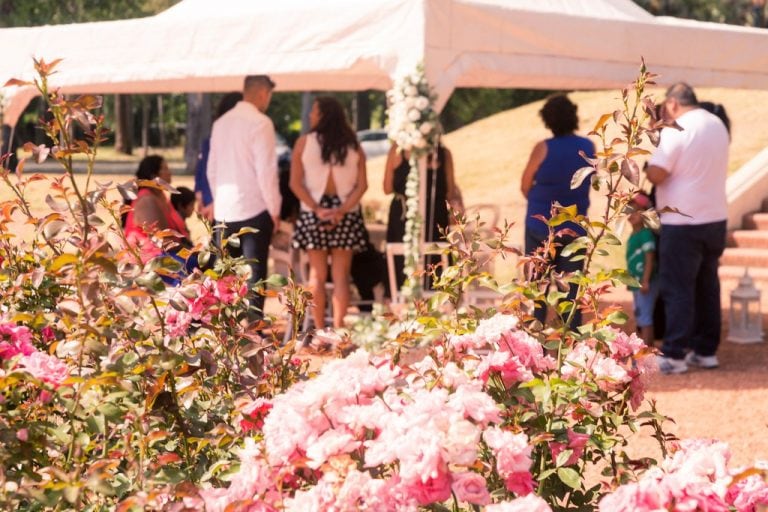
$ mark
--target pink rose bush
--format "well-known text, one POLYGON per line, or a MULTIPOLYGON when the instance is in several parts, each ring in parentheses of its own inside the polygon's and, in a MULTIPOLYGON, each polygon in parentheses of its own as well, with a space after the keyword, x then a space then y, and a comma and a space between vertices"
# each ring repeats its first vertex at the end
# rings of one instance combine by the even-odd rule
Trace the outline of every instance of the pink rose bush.
POLYGON ((396 366, 389 357, 374 357, 360 349, 345 359, 328 362, 314 379, 297 383, 284 393, 274 397, 264 421, 262 442, 248 445, 249 456, 258 453, 258 461, 241 459, 241 471, 235 474, 228 489, 204 489, 199 492, 209 510, 224 510, 227 504, 243 499, 242 488, 255 489, 247 498, 262 502, 279 491, 297 489, 286 497, 286 510, 357 510, 364 506, 374 510, 416 510, 420 507, 455 499, 463 504, 485 505, 490 503, 492 489, 477 468, 497 468, 507 487, 498 490, 505 496, 529 494, 534 487, 531 471, 531 450, 526 434, 504 431, 500 407, 482 390, 483 382, 455 370, 450 385, 441 384, 429 370, 428 359, 415 364, 413 370, 396 366), (241 482, 254 477, 256 467, 272 468, 272 487, 266 488, 241 482))
MULTIPOLYGON (((328 361, 313 378, 296 383, 283 393, 246 402, 240 409, 244 419, 240 426, 247 436, 261 432, 256 438, 245 437, 247 449, 241 453, 240 470, 232 475, 229 487, 203 487, 198 491, 208 510, 223 510, 234 503, 258 503, 265 510, 414 510, 439 504, 463 507, 483 506, 490 510, 551 510, 546 502, 570 495, 574 502, 591 499, 577 479, 586 463, 601 460, 601 447, 615 436, 600 419, 608 415, 633 421, 627 405, 641 402, 648 374, 653 371, 651 353, 639 338, 613 329, 603 329, 581 339, 570 339, 560 354, 561 362, 535 338, 523 331, 514 315, 499 314, 482 321, 470 332, 448 336, 424 358, 408 365, 397 365, 389 356, 374 356, 361 349, 342 359, 328 361)), ((713 466, 714 474, 722 474, 722 467, 713 466)), ((755 484, 744 481, 743 487, 751 489, 755 484)))
POLYGON ((173 289, 169 292, 171 303, 167 306, 164 317, 168 330, 169 336, 177 338, 187 335, 193 322, 208 325, 222 309, 236 304, 244 299, 247 293, 247 281, 235 275, 228 275, 216 279, 206 276, 202 281, 189 283, 179 289, 173 289), (183 304, 184 308, 180 310, 178 304, 183 304))
MULTIPOLYGON (((61 385, 70 375, 70 368, 63 360, 38 350, 32 342, 32 332, 29 328, 11 323, 2 323, 0 327, 0 362, 4 363, 7 369, 13 371, 21 371, 50 386, 55 389, 61 385)), ((44 332, 41 339, 45 340, 44 332)))
MULTIPOLYGON (((599 507, 600 512, 639 512, 663 510, 725 512, 735 510, 739 512, 754 512, 768 504, 768 485, 760 471, 729 470, 728 465, 730 453, 726 444, 712 440, 684 440, 659 466, 647 472, 640 481, 622 486, 600 500, 599 507)), ((758 465, 764 474, 765 465, 758 465)))

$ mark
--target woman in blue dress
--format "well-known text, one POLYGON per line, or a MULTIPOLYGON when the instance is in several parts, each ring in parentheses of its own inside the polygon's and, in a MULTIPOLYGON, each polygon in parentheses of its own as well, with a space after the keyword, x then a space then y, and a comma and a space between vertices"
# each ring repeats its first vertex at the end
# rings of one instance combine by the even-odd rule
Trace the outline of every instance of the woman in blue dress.
MULTIPOLYGON (((553 202, 565 207, 575 205, 579 215, 586 215, 589 204, 589 180, 585 180, 579 187, 571 189, 571 180, 577 170, 588 165, 585 159, 594 157, 595 150, 592 141, 574 133, 578 128, 577 106, 564 94, 549 97, 540 112, 543 122, 552 133, 552 137, 538 142, 533 149, 521 179, 521 191, 528 201, 525 222, 525 254, 529 255, 543 244, 549 237, 549 227, 542 219, 551 219, 553 202)), ((585 231, 575 223, 568 222, 555 227, 555 250, 549 263, 559 272, 573 272, 583 269, 583 261, 572 261, 573 256, 562 256, 562 249, 578 237, 584 235, 585 231)), ((546 304, 537 303, 534 315, 543 324, 546 318, 546 304)), ((581 324, 581 317, 578 311, 574 315, 572 323, 574 327, 581 324)), ((571 284, 568 298, 572 301, 576 293, 576 286, 571 284)))

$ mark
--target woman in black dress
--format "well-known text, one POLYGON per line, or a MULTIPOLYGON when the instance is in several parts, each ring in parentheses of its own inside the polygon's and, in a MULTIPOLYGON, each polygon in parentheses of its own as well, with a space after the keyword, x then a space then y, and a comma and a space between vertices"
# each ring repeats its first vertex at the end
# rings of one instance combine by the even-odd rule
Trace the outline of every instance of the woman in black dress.
MULTIPOLYGON (((445 230, 450 223, 447 201, 459 198, 458 189, 455 182, 453 160, 451 153, 445 146, 439 143, 436 151, 432 152, 428 159, 426 182, 426 197, 425 220, 422 226, 425 242, 435 242, 442 239, 441 230, 445 230)), ((386 164, 383 188, 386 194, 395 193, 390 206, 386 238, 387 242, 399 243, 403 241, 405 226, 406 201, 405 192, 407 179, 410 169, 409 152, 402 152, 394 144, 389 151, 386 164)), ((395 268, 398 288, 402 287, 406 277, 403 272, 404 256, 395 256, 395 268)), ((431 265, 438 262, 440 258, 430 258, 431 265)))

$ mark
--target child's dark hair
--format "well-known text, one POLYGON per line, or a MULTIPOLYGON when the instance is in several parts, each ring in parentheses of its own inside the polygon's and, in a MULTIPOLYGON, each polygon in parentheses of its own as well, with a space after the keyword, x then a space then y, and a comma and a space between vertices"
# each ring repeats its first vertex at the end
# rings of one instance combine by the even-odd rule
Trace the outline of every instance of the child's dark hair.
POLYGON ((173 206, 177 211, 181 213, 182 209, 193 203, 196 199, 195 194, 192 190, 183 186, 176 187, 178 193, 172 194, 171 193, 170 200, 173 206))

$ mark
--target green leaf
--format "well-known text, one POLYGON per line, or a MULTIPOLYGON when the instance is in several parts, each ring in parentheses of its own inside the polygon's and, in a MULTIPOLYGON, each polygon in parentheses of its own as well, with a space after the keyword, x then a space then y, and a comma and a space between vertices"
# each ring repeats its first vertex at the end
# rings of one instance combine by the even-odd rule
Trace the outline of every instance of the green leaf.
POLYGON ((586 166, 579 169, 573 174, 570 185, 570 188, 573 189, 580 187, 586 177, 595 172, 594 168, 590 166, 586 166))
POLYGON ((122 416, 123 412, 121 408, 114 404, 110 403, 105 403, 100 405, 97 409, 98 411, 111 421, 118 422, 122 416))
POLYGON ((574 469, 565 467, 557 468, 557 475, 561 482, 570 487, 574 489, 581 489, 581 478, 578 472, 574 469))
POLYGON ((89 432, 93 434, 106 434, 106 422, 105 417, 101 414, 94 414, 86 417, 86 422, 89 432))
POLYGON ((542 481, 544 480, 556 472, 558 470, 555 468, 551 469, 549 469, 542 472, 538 475, 538 481, 542 481))
POLYGON ((560 452, 556 458, 556 465, 558 468, 565 465, 566 463, 573 453, 573 449, 567 449, 561 452, 560 452))
POLYGON ((54 259, 51 263, 48 269, 51 272, 55 272, 59 270, 65 266, 74 264, 78 261, 78 257, 73 254, 61 254, 54 259))
POLYGON ((79 494, 79 487, 73 486, 68 486, 63 489, 63 493, 64 497, 69 503, 73 504, 77 501, 79 494))

